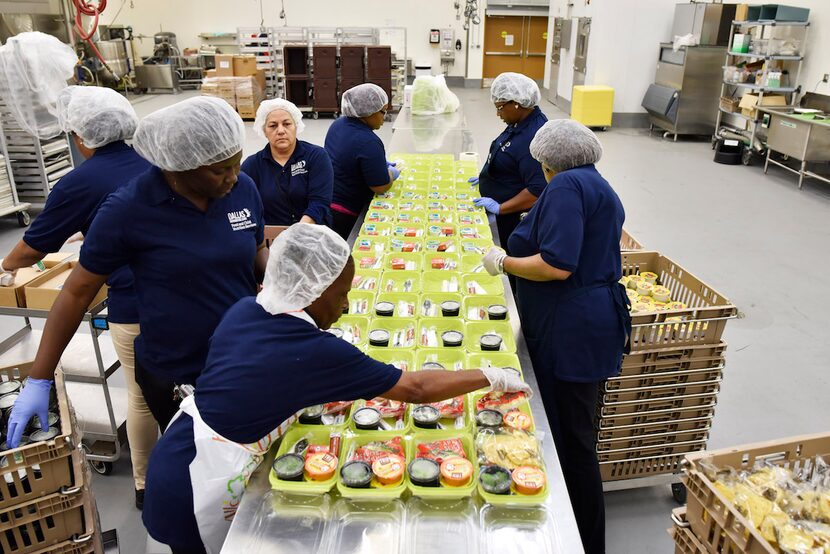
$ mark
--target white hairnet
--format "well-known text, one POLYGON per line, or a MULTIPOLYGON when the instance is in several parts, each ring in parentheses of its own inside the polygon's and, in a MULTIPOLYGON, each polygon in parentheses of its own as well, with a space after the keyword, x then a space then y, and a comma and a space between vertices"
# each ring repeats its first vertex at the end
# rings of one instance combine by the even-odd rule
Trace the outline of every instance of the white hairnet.
POLYGON ((70 46, 59 41, 56 37, 39 32, 24 32, 10 38, 5 45, 0 46, 0 96, 21 129, 42 139, 53 138, 62 132, 57 116, 55 105, 59 94, 73 76, 74 68, 78 61, 77 55, 70 46))
POLYGON ((68 86, 59 94, 57 101, 57 113, 62 129, 66 132, 73 132, 81 138, 87 148, 98 148, 113 142, 132 138, 138 124, 138 118, 130 102, 120 94, 109 88, 90 86, 68 86))
POLYGON ((351 88, 347 90, 342 94, 341 105, 341 112, 344 116, 351 117, 366 117, 378 112, 384 108, 388 103, 389 99, 384 89, 377 85, 370 83, 365 83, 351 88))
POLYGON ((598 162, 602 155, 602 146, 596 135, 588 128, 579 122, 568 119, 550 120, 539 129, 530 144, 530 152, 533 158, 558 172, 598 162))
POLYGON ((541 97, 540 91, 536 82, 523 74, 511 72, 504 72, 499 75, 493 80, 490 90, 491 100, 493 103, 500 102, 518 102, 522 107, 529 108, 537 105, 541 97))
POLYGON ((240 117, 226 101, 216 97, 202 96, 191 98, 159 110, 142 119, 135 134, 134 145, 137 152, 154 165, 166 171, 187 171, 229 159, 242 150, 245 138, 244 124, 240 117))
POLYGON ((264 132, 268 117, 273 111, 280 110, 284 110, 290 115, 294 122, 298 134, 302 132, 305 128, 305 124, 302 120, 302 113, 297 106, 288 100, 278 98, 276 99, 266 100, 262 102, 257 110, 254 125, 254 130, 257 135, 262 138, 267 138, 264 132))
POLYGON ((257 302, 268 312, 275 315, 282 313, 304 309, 318 299, 343 271, 350 256, 350 247, 337 233, 325 226, 300 223, 296 223, 277 236, 270 248, 270 254, 265 273, 262 291, 257 294, 257 302))

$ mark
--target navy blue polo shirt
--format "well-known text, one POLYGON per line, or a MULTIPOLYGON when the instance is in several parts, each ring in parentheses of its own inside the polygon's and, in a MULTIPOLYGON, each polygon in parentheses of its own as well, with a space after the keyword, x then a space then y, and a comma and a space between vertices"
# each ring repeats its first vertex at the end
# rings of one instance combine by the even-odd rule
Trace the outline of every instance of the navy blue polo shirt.
POLYGON ((518 304, 524 331, 535 370, 551 373, 562 380, 585 382, 597 381, 618 373, 624 342, 624 331, 620 325, 616 308, 619 303, 617 282, 621 276, 621 258, 619 244, 625 214, 620 198, 592 164, 561 172, 554 177, 533 207, 511 235, 509 245, 512 256, 525 257, 539 254, 548 265, 573 273, 567 280, 536 282, 516 277, 518 304))
POLYGON ((240 299, 256 293, 254 268, 257 246, 263 242, 263 207, 256 187, 247 175, 240 174, 236 184, 226 196, 211 201, 206 214, 169 188, 160 169, 153 168, 109 197, 101 207, 88 232, 80 254, 80 264, 91 273, 106 275, 123 265, 129 265, 134 275, 140 316, 141 334, 135 343, 136 357, 144 368, 157 374, 159 378, 192 385, 204 367, 210 337, 227 309, 240 299))
POLYGON ((529 146, 536 133, 548 120, 537 105, 532 112, 521 122, 508 126, 491 144, 487 160, 481 172, 479 182, 479 190, 482 197, 489 197, 501 203, 513 198, 525 188, 535 196, 540 196, 547 184, 539 162, 530 155, 529 146))
MULTIPOLYGON (((215 431, 233 442, 252 443, 264 437, 292 415, 308 406, 334 401, 376 397, 394 387, 402 374, 400 370, 372 359, 347 342, 319 329, 308 321, 284 314, 274 316, 268 313, 252 298, 245 298, 234 305, 223 318, 212 337, 206 368, 196 383, 196 404, 202 419, 215 431)), ((149 464, 143 514, 143 520, 150 535, 160 542, 183 548, 201 544, 194 515, 189 465, 196 454, 193 438, 192 418, 184 414, 173 422, 153 450, 149 464)))
POLYGON ((273 158, 269 143, 259 152, 247 158, 241 166, 242 171, 251 177, 256 185, 263 202, 266 225, 290 225, 297 222, 306 214, 319 224, 324 224, 327 220, 332 197, 333 171, 330 159, 324 148, 298 139, 294 152, 283 167, 273 158))
POLYGON ((325 138, 325 148, 331 160, 334 172, 334 181, 332 203, 343 207, 358 214, 368 203, 374 194, 370 187, 376 187, 388 184, 390 180, 385 149, 381 140, 364 122, 357 118, 340 117, 330 127, 325 138))
MULTIPOLYGON (((92 156, 60 179, 48 196, 43 210, 34 220, 23 236, 23 241, 30 247, 42 253, 57 252, 69 237, 78 232, 85 232, 97 207, 109 194, 150 168, 150 164, 123 141, 117 141, 96 149, 92 156)), ((138 323, 138 315, 131 271, 125 266, 110 273, 108 280, 108 320, 114 323, 138 323)))

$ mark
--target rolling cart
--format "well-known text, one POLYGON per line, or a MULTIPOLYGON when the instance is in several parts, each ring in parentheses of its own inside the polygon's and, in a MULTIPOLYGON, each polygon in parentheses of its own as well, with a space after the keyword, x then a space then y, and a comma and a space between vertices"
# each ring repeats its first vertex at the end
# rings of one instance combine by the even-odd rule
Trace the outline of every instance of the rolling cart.
POLYGON ((31 221, 28 211, 31 207, 31 203, 20 202, 18 197, 12 170, 12 166, 9 157, 6 145, 5 135, 2 124, 2 120, 0 117, 0 217, 13 214, 17 214, 18 224, 22 227, 27 227, 31 221))
MULTIPOLYGON (((78 332, 71 341, 61 360, 69 396, 78 417, 83 439, 83 446, 92 469, 103 476, 112 472, 113 462, 120 458, 122 445, 126 440, 126 412, 127 396, 125 388, 109 386, 108 379, 121 366, 110 342, 98 339, 108 328, 107 316, 103 312, 106 307, 106 300, 90 308, 84 315, 82 325, 88 325, 89 333, 78 332), (102 411, 101 396, 107 411, 102 411)), ((0 365, 5 366, 33 360, 37 352, 42 332, 33 328, 31 319, 46 319, 50 311, 24 308, 0 307, 0 316, 23 317, 24 325, 0 343, 0 365)))

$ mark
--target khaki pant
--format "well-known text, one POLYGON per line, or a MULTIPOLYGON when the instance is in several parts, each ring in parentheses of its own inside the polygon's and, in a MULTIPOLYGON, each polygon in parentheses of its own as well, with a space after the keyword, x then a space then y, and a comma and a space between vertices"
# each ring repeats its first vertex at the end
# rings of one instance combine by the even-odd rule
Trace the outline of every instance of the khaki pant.
POLYGON ((124 372, 128 395, 127 428, 127 435, 129 443, 136 490, 144 489, 147 467, 150 454, 158 439, 159 429, 157 424, 145 401, 140 388, 135 379, 134 341, 140 332, 139 324, 120 324, 110 323, 110 332, 113 344, 124 372))

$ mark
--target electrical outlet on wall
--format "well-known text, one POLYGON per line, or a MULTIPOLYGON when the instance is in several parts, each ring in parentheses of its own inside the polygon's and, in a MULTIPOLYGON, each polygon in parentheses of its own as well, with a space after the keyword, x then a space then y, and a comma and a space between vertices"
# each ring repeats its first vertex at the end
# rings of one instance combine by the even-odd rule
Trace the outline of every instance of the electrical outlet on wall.
POLYGON ((822 82, 826 83, 830 82, 830 74, 824 74, 823 77, 822 82))

